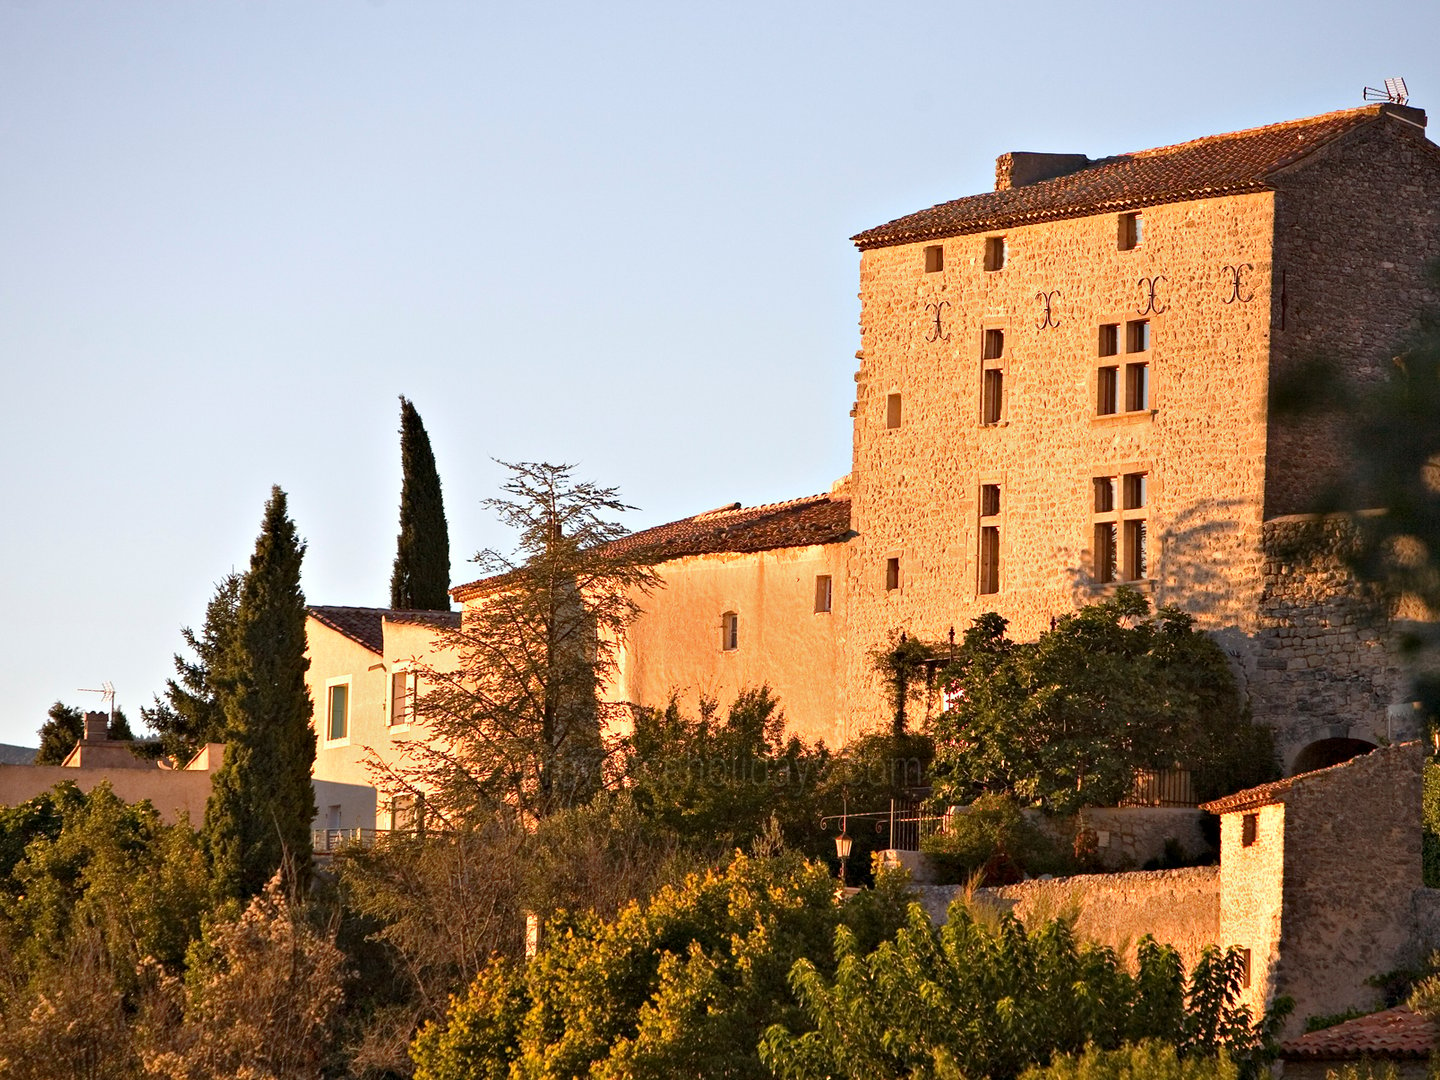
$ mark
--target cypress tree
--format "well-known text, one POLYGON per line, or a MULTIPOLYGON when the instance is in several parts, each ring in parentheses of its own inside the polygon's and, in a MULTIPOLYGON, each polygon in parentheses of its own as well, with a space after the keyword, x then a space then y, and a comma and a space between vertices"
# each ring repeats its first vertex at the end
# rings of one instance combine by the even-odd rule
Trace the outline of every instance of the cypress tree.
POLYGON ((400 529, 391 583, 391 608, 403 610, 450 610, 448 591, 450 568, 448 533, 440 481, 429 439, 418 412, 406 398, 401 395, 401 450, 403 475, 400 512, 400 529))
POLYGON ((272 491, 248 571, 240 585, 233 644, 210 673, 225 711, 226 757, 215 777, 204 820, 203 841, 217 899, 244 899, 259 893, 278 867, 289 860, 301 882, 308 876, 311 858, 310 826, 315 812, 311 774, 315 753, 311 700, 306 685, 305 601, 300 586, 300 569, 305 547, 288 515, 285 493, 277 485, 272 491))

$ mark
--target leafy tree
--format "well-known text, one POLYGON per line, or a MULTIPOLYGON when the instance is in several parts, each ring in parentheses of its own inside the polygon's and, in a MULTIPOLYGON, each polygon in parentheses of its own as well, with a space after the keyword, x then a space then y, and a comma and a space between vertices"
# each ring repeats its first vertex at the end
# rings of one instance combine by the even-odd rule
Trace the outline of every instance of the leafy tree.
POLYGON ((664 888, 647 904, 629 904, 612 921, 590 916, 554 922, 547 929, 548 944, 524 969, 497 962, 486 966, 464 997, 457 999, 446 1022, 423 1028, 413 1047, 417 1080, 510 1076, 530 1079, 588 1077, 612 1080, 673 1080, 677 1077, 768 1077, 756 1051, 759 1036, 771 1022, 799 1022, 800 1014, 785 987, 786 973, 799 957, 826 955, 835 927, 849 923, 857 950, 873 946, 900 925, 904 888, 893 879, 843 905, 836 900, 833 877, 821 866, 790 857, 756 859, 738 855, 725 870, 690 876, 683 885, 664 888))
MULTIPOLYGON (((84 731, 84 711, 57 701, 47 711, 47 719, 38 731, 40 746, 33 764, 39 765, 60 765, 83 737, 84 731)), ((107 727, 108 737, 115 740, 133 740, 134 736, 122 708, 115 708, 107 727)))
POLYGON ((403 475, 400 511, 400 529, 391 583, 391 608, 405 610, 449 610, 450 563, 448 533, 440 481, 427 432, 413 403, 401 396, 401 450, 403 475))
POLYGON ((7 956, 0 979, 13 994, 67 958, 93 932, 104 954, 98 961, 126 993, 134 992, 141 959, 149 957, 172 970, 178 970, 207 906, 208 884, 195 833, 185 824, 165 825, 149 803, 125 804, 103 783, 86 795, 69 783, 0 814, 0 952, 7 956))
POLYGON ((1223 653, 1179 610, 1164 607, 1151 619, 1148 601, 1135 590, 1122 588, 1113 596, 1066 616, 1034 643, 1015 643, 1005 636, 1006 621, 995 614, 982 615, 966 633, 955 663, 943 673, 957 703, 936 721, 936 796, 953 803, 987 792, 1007 794, 1026 804, 1069 815, 1086 805, 1113 805, 1130 790, 1137 770, 1193 763, 1203 798, 1272 778, 1277 767, 1265 733, 1248 720, 1223 653))
POLYGON ((159 734, 164 753, 179 765, 189 761, 207 742, 225 742, 225 711, 214 673, 223 670, 229 662, 229 653, 236 645, 242 576, 232 572, 221 580, 207 606, 203 628, 198 636, 187 626, 180 633, 196 659, 190 660, 179 654, 173 657, 178 678, 167 679, 164 700, 156 696, 154 708, 141 708, 142 718, 151 729, 159 734))
POLYGON ((1106 1050, 1144 1039, 1165 1040, 1186 1056, 1211 1056, 1222 1050, 1256 1070, 1273 1048, 1273 1025, 1255 1025, 1247 1009, 1236 1004, 1244 964, 1238 951, 1206 953, 1187 985, 1175 950, 1143 937, 1132 976, 1110 948, 1076 940, 1068 923, 1058 919, 1029 932, 1010 914, 977 916, 957 900, 943 926, 935 927, 918 904, 911 907, 907 923, 893 938, 867 954, 842 927, 835 934, 835 977, 827 977, 811 959, 798 960, 789 978, 806 1014, 800 1030, 779 1023, 765 1031, 760 1056, 781 1080, 984 1077, 1007 1080, 1059 1053, 1079 1053, 1090 1043, 1106 1050))
POLYGON ((204 819, 203 840, 218 899, 245 899, 258 893, 287 858, 301 881, 307 879, 311 857, 310 824, 315 814, 311 773, 315 752, 311 701, 303 678, 307 669, 304 598, 300 586, 300 569, 305 547, 288 515, 285 493, 274 486, 249 568, 239 588, 234 644, 211 675, 224 707, 227 748, 223 766, 216 772, 204 819))
POLYGON ((784 715, 768 686, 742 690, 721 719, 714 700, 701 700, 698 718, 685 717, 675 699, 664 709, 637 708, 632 733, 625 743, 624 770, 629 790, 640 813, 676 835, 686 845, 719 853, 752 844, 773 816, 782 824, 787 842, 804 844, 819 815, 816 799, 832 759, 821 743, 810 747, 794 736, 786 738, 784 715))
POLYGON ((457 666, 421 670, 427 689, 417 703, 417 713, 432 740, 407 742, 408 759, 393 767, 371 760, 396 785, 426 792, 427 806, 452 825, 506 805, 532 821, 589 798, 600 786, 606 750, 600 735, 611 715, 618 721, 625 706, 600 702, 599 687, 614 671, 618 646, 639 609, 636 597, 659 583, 643 552, 616 544, 625 531, 608 516, 628 509, 613 489, 575 480, 569 465, 516 463, 503 487, 506 497, 486 500, 502 523, 518 531, 518 549, 513 557, 485 549, 474 558, 489 578, 487 592, 470 607, 460 628, 437 631, 436 648, 457 666))

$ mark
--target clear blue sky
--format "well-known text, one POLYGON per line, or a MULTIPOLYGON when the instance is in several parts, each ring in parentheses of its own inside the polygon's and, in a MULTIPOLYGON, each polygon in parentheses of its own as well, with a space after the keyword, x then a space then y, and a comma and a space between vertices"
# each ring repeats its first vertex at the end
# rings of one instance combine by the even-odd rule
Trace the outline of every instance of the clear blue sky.
POLYGON ((112 680, 132 720, 169 673, 181 626, 198 624, 216 579, 246 565, 271 483, 283 485, 308 548, 303 585, 311 603, 384 605, 394 551, 399 483, 397 394, 414 399, 431 434, 445 488, 458 583, 477 547, 507 543, 478 506, 497 486, 496 458, 579 462, 584 476, 622 486, 637 528, 737 500, 750 505, 824 490, 848 470, 858 258, 847 236, 911 210, 992 186, 994 156, 1013 149, 1111 154, 1360 104, 1361 86, 1404 74, 1416 105, 1440 109, 1440 5, 1318 2, 1177 4, 781 3, 566 4, 0 0, 0 358, 8 407, 0 433, 0 649, 5 677, 0 742, 30 743, 52 700, 99 706, 76 689, 112 680))

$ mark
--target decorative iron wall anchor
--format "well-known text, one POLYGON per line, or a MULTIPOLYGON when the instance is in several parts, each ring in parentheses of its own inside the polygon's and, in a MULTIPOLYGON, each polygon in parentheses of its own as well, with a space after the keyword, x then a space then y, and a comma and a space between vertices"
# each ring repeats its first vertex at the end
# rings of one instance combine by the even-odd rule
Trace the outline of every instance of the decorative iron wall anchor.
POLYGON ((1141 277, 1138 281, 1138 285, 1144 292, 1142 299, 1142 305, 1136 309, 1139 315, 1164 313, 1168 308, 1160 304, 1157 293, 1160 283, 1167 280, 1166 276, 1162 274, 1151 277, 1141 277))
POLYGON ((951 335, 943 332, 942 317, 943 309, 949 306, 949 300, 943 300, 936 303, 932 302, 925 305, 926 313, 933 312, 933 333, 926 337, 927 342, 948 341, 951 335))
POLYGON ((1249 303, 1254 299, 1253 289, 1248 295, 1242 295, 1242 276, 1245 270, 1254 270, 1252 263, 1247 262, 1234 265, 1225 265, 1222 269, 1230 275, 1229 285, 1231 292, 1229 296, 1223 299, 1222 303, 1229 304, 1236 302, 1249 303))
POLYGON ((1055 299, 1062 294, 1059 289, 1055 290, 1037 292, 1036 297, 1043 305, 1043 309, 1040 320, 1037 324, 1037 329, 1042 330, 1049 328, 1058 328, 1060 323, 1053 313, 1053 303, 1055 299))

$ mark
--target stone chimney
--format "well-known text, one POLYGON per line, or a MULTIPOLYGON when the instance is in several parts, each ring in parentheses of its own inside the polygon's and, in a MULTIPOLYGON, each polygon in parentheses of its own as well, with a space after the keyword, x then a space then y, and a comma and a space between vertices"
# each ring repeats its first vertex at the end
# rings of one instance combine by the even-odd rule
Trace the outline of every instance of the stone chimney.
POLYGON ((109 713, 104 712, 85 712, 83 738, 87 742, 103 742, 108 740, 109 713))
POLYGON ((1029 185, 1075 172, 1090 164, 1090 159, 1084 154, 1064 154, 1021 152, 1011 152, 997 156, 995 190, 1002 191, 1029 185))

